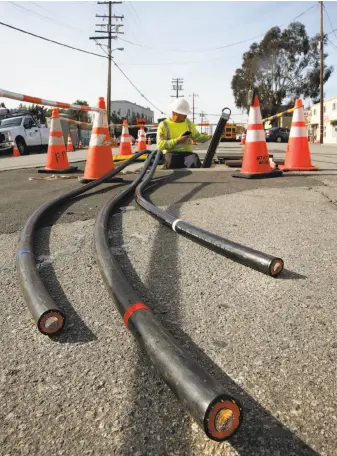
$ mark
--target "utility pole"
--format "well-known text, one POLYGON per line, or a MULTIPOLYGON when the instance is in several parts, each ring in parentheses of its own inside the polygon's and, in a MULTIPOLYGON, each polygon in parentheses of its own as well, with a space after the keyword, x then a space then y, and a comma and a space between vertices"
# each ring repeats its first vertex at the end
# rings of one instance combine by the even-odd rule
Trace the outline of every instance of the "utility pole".
POLYGON ((195 98, 199 95, 193 92, 193 94, 189 96, 192 96, 192 120, 194 124, 195 121, 195 98))
POLYGON ((171 95, 172 98, 176 98, 183 97, 183 95, 179 95, 179 92, 183 91, 183 82, 184 82, 183 78, 174 78, 176 79, 172 79, 172 84, 173 84, 172 88, 176 93, 175 95, 171 95))
MULTIPOLYGON (((109 12, 108 16, 106 15, 96 15, 97 18, 109 19, 107 24, 96 24, 96 26, 101 27, 107 27, 106 31, 103 28, 99 30, 95 30, 96 33, 106 33, 106 36, 101 36, 91 37, 88 39, 99 40, 108 40, 108 68, 107 91, 107 113, 108 123, 110 122, 111 112, 111 69, 112 51, 111 47, 112 39, 117 39, 117 35, 124 33, 119 31, 119 28, 123 26, 122 24, 112 24, 112 19, 119 19, 123 20, 125 16, 120 16, 112 15, 112 4, 121 4, 121 1, 105 1, 97 3, 100 5, 108 5, 109 12)), ((122 50, 122 47, 117 49, 122 50)))
MULTIPOLYGON (((206 115, 204 111, 201 111, 200 116, 201 120, 201 124, 203 123, 204 119, 206 115)), ((202 133, 202 124, 201 126, 200 129, 200 133, 202 133)))
POLYGON ((324 118, 323 116, 324 114, 324 99, 323 84, 324 66, 323 37, 324 39, 323 32, 323 1, 320 1, 320 143, 322 146, 323 142, 324 123, 323 125, 324 118))

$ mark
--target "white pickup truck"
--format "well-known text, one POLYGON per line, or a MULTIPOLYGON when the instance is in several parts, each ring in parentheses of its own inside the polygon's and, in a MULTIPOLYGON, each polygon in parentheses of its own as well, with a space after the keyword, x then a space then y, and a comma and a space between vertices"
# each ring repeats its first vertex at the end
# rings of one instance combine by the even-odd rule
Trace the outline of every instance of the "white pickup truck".
POLYGON ((21 156, 29 154, 30 149, 39 149, 44 152, 47 149, 49 136, 49 129, 46 127, 42 127, 38 125, 32 116, 28 115, 18 115, 1 120, 0 125, 0 153, 12 149, 15 141, 21 156))

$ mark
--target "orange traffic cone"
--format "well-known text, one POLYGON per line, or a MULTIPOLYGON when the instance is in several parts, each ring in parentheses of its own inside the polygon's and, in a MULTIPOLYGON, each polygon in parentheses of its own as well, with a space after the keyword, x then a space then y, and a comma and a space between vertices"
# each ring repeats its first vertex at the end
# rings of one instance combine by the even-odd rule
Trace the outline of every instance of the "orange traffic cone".
POLYGON ((68 152, 74 152, 74 148, 73 146, 71 136, 69 132, 68 136, 67 151, 68 152))
POLYGON ((55 173, 53 174, 69 173, 77 171, 77 167, 71 167, 69 164, 65 145, 62 131, 58 108, 54 108, 52 112, 49 140, 47 155, 47 159, 46 168, 37 170, 40 173, 55 173))
POLYGON ((17 157, 21 155, 18 148, 15 139, 13 142, 13 157, 17 157))
POLYGON ((240 145, 241 143, 241 145, 245 145, 246 143, 246 133, 244 132, 242 132, 241 139, 240 145))
POLYGON ((306 125, 304 117, 304 107, 301 99, 297 99, 295 103, 295 110, 293 115, 290 133, 286 152, 285 163, 284 165, 279 167, 285 171, 312 171, 317 170, 319 168, 312 166, 309 146, 306 129, 306 125))
POLYGON ((79 149, 82 149, 83 147, 82 143, 83 142, 79 141, 79 149))
POLYGON ((192 138, 191 143, 193 145, 197 145, 196 140, 195 142, 192 138))
POLYGON ((120 156, 131 156, 133 152, 132 151, 131 139, 129 133, 128 128, 128 124, 127 120, 123 120, 123 126, 121 138, 119 153, 120 156))
POLYGON ((272 169, 266 143, 264 128, 263 128, 259 101, 256 95, 253 103, 250 107, 247 132, 246 141, 242 163, 241 173, 233 175, 233 177, 250 178, 268 178, 282 176, 282 171, 272 169))
POLYGON ((152 145, 151 139, 149 136, 147 143, 147 145, 152 145))
MULTIPOLYGON (((97 105, 101 110, 98 112, 94 112, 94 116, 93 127, 89 145, 87 159, 83 178, 79 178, 79 182, 86 183, 98 179, 102 177, 114 169, 114 164, 112 159, 111 146, 111 141, 108 126, 106 107, 105 102, 103 97, 100 97, 97 105)), ((112 180, 116 182, 117 178, 112 180)))
POLYGON ((138 144, 137 151, 142 151, 147 149, 146 145, 146 141, 145 132, 143 127, 141 127, 138 133, 138 144))

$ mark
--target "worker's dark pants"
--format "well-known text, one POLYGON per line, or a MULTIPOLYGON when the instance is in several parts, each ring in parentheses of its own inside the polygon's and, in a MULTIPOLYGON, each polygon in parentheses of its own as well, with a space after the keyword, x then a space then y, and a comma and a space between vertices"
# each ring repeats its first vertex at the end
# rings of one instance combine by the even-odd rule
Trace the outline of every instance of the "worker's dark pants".
POLYGON ((163 169, 169 169, 190 168, 200 168, 201 164, 200 160, 197 154, 192 152, 167 152, 164 156, 165 161, 164 164, 163 169))

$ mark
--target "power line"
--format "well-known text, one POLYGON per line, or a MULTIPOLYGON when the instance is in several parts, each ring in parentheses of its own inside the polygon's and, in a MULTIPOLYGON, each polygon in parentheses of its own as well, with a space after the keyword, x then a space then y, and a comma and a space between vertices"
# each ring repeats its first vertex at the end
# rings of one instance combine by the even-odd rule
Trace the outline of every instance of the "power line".
MULTIPOLYGON (((325 4, 323 4, 323 7, 329 22, 332 29, 334 29, 334 27, 330 18, 330 16, 326 8, 325 4)), ((331 34, 332 33, 334 33, 334 34, 337 40, 336 30, 332 30, 331 34)), ((329 43, 335 45, 330 41, 328 42, 331 42, 329 43)))
MULTIPOLYGON (((9 3, 14 6, 27 12, 42 18, 54 24, 63 26, 64 27, 71 28, 76 31, 81 31, 82 34, 84 32, 80 30, 72 26, 72 25, 61 22, 56 19, 49 17, 45 15, 32 10, 26 7, 10 1, 9 3)), ((42 10, 43 8, 39 6, 42 10)))
MULTIPOLYGON (((2 22, 0 22, 0 25, 2 25, 15 30, 40 39, 77 51, 95 56, 106 59, 108 57, 103 55, 87 51, 68 45, 34 34, 21 29, 2 22)), ((158 111, 162 114, 165 113, 157 107, 143 94, 141 92, 133 83, 124 72, 113 59, 112 62, 119 70, 129 82, 146 101, 158 111)))
MULTIPOLYGON (((112 59, 112 63, 116 66, 123 75, 129 82, 137 91, 146 101, 158 111, 162 114, 166 114, 165 113, 150 101, 135 85, 129 78, 125 73, 114 60, 115 59, 112 59)), ((107 52, 103 49, 101 44, 99 43, 95 43, 98 44, 100 46, 103 51, 104 52, 106 53, 107 52)))
POLYGON ((108 58, 103 55, 95 53, 78 48, 53 40, 49 39, 21 29, 2 22, 0 22, 0 25, 2 25, 15 30, 40 39, 68 48, 74 50, 84 53, 96 56, 103 58, 108 58))
POLYGON ((133 2, 130 1, 129 4, 133 11, 134 11, 135 15, 136 18, 140 25, 141 27, 142 25, 142 24, 136 9, 134 5, 133 6, 133 2))
POLYGON ((337 32, 337 28, 336 28, 331 31, 327 33, 324 34, 327 35, 328 35, 335 32, 336 30, 337 32))
POLYGON ((336 50, 337 48, 337 47, 329 38, 328 41, 336 50))
POLYGON ((133 83, 124 72, 113 59, 113 63, 119 70, 130 83, 145 100, 158 111, 162 114, 165 114, 162 110, 157 107, 143 94, 141 92, 133 83))
MULTIPOLYGON (((133 42, 129 40, 123 39, 121 37, 121 40, 133 45, 157 51, 166 52, 182 52, 186 53, 191 52, 206 52, 223 49, 246 43, 261 37, 265 35, 266 32, 258 35, 251 38, 219 46, 211 48, 203 49, 192 49, 188 50, 184 49, 167 49, 155 48, 151 46, 146 45, 133 42)), ((304 11, 292 19, 291 22, 297 19, 307 13, 312 9, 317 7, 317 3, 308 8, 304 11)), ((278 26, 281 27, 286 24, 282 24, 278 26)))

